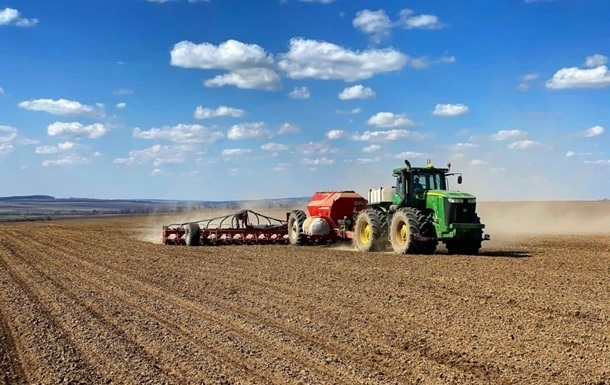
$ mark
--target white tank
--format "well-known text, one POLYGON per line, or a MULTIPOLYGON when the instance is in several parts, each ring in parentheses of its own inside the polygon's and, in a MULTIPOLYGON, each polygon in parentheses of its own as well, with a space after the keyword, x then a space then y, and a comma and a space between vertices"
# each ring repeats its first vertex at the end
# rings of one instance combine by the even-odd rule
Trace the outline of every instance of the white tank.
POLYGON ((304 233, 311 235, 326 235, 330 233, 331 229, 330 224, 324 219, 320 217, 308 217, 305 221, 303 225, 303 229, 304 233))
POLYGON ((391 203, 393 199, 393 195, 397 192, 395 187, 381 187, 376 189, 370 189, 368 195, 368 200, 369 204, 387 203, 391 203))

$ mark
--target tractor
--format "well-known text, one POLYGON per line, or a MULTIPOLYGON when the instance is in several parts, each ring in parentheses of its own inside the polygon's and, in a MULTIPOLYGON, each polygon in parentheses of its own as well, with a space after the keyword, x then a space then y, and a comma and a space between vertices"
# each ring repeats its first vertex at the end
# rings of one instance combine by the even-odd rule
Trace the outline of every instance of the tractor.
POLYGON ((447 168, 436 168, 429 161, 426 167, 412 167, 409 161, 405 159, 405 167, 394 168, 393 175, 396 179, 395 186, 370 189, 367 200, 352 191, 316 193, 308 207, 310 218, 301 210, 293 210, 288 217, 288 239, 291 244, 298 245, 321 241, 343 239, 352 239, 358 251, 383 251, 391 248, 397 254, 433 254, 439 242, 444 242, 449 254, 478 254, 482 241, 491 239, 488 234, 483 234, 484 225, 476 213, 476 199, 473 195, 457 191, 448 190, 447 177, 457 175, 457 184, 462 184, 462 174, 450 172, 451 163, 447 163, 447 168))

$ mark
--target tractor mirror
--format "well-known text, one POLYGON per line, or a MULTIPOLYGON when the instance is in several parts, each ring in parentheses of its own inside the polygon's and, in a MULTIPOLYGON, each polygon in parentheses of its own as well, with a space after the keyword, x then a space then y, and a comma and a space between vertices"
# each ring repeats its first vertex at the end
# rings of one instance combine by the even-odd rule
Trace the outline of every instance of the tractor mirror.
POLYGON ((463 176, 459 175, 457 181, 458 184, 462 184, 462 177, 463 176))

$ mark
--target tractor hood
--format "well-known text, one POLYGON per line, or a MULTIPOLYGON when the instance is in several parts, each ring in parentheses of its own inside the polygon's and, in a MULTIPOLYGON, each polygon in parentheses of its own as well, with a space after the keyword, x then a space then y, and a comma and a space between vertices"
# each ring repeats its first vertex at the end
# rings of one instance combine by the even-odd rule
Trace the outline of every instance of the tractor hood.
POLYGON ((477 199, 474 195, 467 193, 457 191, 441 190, 430 190, 426 193, 429 195, 439 196, 441 197, 453 199, 477 199))

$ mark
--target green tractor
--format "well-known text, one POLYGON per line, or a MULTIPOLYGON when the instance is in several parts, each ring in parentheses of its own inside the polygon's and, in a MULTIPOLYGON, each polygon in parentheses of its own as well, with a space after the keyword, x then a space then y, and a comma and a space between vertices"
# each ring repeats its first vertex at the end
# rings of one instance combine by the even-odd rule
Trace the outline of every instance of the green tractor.
POLYGON ((395 253, 406 254, 433 254, 439 242, 444 242, 449 254, 478 254, 482 241, 491 239, 489 235, 483 233, 485 225, 481 223, 476 211, 476 197, 467 193, 448 190, 447 177, 457 175, 457 183, 462 184, 462 174, 450 173, 450 162, 447 168, 435 168, 429 161, 427 167, 411 167, 409 161, 405 160, 406 167, 394 168, 393 175, 396 179, 396 185, 392 187, 384 187, 369 190, 368 202, 369 208, 360 212, 356 219, 354 230, 354 238, 356 246, 360 251, 382 251, 391 247, 395 253))

